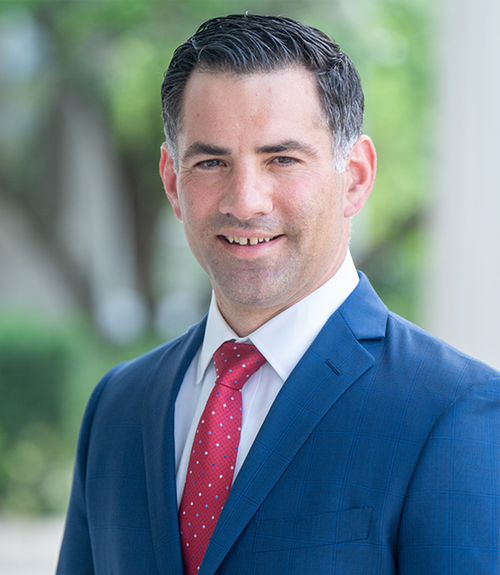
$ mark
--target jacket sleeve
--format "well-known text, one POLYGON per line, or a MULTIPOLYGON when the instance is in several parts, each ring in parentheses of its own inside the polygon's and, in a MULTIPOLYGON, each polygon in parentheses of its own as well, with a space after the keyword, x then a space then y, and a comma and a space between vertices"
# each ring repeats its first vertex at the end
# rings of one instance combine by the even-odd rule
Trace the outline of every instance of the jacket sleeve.
POLYGON ((498 378, 476 386, 453 402, 451 406, 441 417, 430 434, 413 475, 408 491, 400 525, 398 557, 398 573, 405 575, 442 575, 446 573, 456 575, 489 575, 500 573, 499 554, 500 531, 499 488, 500 387, 498 378))
POLYGON ((91 540, 89 530, 86 499, 86 472, 89 441, 94 414, 102 390, 106 383, 119 366, 118 366, 106 375, 94 390, 87 405, 80 429, 75 462, 72 487, 65 528, 56 575, 93 575, 94 571, 91 540))

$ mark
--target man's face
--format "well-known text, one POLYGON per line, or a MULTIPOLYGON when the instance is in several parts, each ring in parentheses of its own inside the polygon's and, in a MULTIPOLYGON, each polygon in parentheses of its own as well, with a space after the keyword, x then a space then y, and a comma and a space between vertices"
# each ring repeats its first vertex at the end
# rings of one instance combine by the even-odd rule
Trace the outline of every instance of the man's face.
POLYGON ((295 68, 284 71, 240 76, 215 73, 194 72, 186 85, 182 113, 182 126, 178 141, 179 167, 175 174, 172 160, 164 145, 162 151, 161 172, 163 181, 176 215, 183 223, 190 248, 211 280, 220 309, 228 321, 240 314, 253 314, 264 322, 317 288, 334 274, 342 263, 348 246, 349 222, 345 205, 350 176, 335 172, 330 135, 326 128, 313 78, 306 70, 295 68))

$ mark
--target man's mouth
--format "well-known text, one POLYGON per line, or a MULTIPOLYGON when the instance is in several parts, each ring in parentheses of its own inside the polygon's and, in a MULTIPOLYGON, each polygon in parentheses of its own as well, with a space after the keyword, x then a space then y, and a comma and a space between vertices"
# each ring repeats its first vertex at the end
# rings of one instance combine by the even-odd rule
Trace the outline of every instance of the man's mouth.
POLYGON ((224 236, 226 240, 230 243, 236 243, 242 245, 256 245, 260 243, 268 242, 272 240, 277 238, 279 236, 269 237, 244 237, 228 236, 224 236))

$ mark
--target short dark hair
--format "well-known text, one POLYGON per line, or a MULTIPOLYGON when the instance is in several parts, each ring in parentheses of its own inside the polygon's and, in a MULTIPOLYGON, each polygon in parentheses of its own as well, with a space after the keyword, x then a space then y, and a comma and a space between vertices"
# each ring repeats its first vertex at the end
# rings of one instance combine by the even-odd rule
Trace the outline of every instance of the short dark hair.
POLYGON ((359 76, 351 60, 342 52, 337 44, 320 30, 285 17, 253 15, 247 13, 211 19, 200 26, 194 35, 176 49, 162 84, 162 113, 167 144, 177 163, 177 139, 181 126, 182 101, 186 85, 193 71, 238 74, 264 73, 300 65, 313 74, 328 127, 332 133, 333 149, 338 170, 342 171, 351 149, 362 130, 364 99, 359 76))

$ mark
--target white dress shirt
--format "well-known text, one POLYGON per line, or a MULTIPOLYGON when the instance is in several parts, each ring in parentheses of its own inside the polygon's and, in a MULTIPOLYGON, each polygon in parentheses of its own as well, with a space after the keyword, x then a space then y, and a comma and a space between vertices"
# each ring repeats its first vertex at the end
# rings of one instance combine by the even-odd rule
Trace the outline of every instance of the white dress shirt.
POLYGON ((175 405, 175 436, 177 495, 179 506, 181 500, 193 441, 199 420, 215 382, 215 370, 212 357, 214 353, 223 342, 230 340, 238 342, 252 342, 268 361, 245 383, 242 392, 242 426, 234 477, 235 478, 270 408, 283 384, 331 315, 345 300, 358 284, 359 279, 349 251, 345 260, 335 275, 315 291, 271 319, 248 336, 239 338, 222 317, 213 294, 209 311, 206 330, 203 342, 185 374, 175 405))

